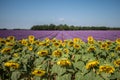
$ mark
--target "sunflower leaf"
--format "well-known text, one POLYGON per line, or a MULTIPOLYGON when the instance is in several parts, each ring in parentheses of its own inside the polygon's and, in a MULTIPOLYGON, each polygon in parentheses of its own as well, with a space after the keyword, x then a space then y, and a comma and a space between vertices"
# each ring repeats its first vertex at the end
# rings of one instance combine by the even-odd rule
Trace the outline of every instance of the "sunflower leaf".
POLYGON ((14 71, 13 73, 12 71, 11 80, 18 80, 20 77, 21 73, 18 71, 14 71))

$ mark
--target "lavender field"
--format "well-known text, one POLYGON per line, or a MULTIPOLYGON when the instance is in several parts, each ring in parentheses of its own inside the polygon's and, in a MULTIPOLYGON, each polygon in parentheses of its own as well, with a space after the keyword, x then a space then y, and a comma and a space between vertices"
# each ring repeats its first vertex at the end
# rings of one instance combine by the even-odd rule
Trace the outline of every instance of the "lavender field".
POLYGON ((89 36, 93 36, 96 40, 108 40, 106 39, 111 40, 116 40, 116 38, 120 38, 120 30, 104 30, 106 31, 102 30, 96 30, 98 31, 94 30, 87 30, 73 31, 40 31, 26 30, 0 30, 0 37, 5 38, 8 36, 15 36, 17 40, 19 40, 25 38, 26 38, 30 35, 33 35, 37 38, 35 39, 40 39, 42 40, 47 37, 51 39, 54 38, 60 39, 63 40, 68 39, 72 39, 78 37, 76 38, 80 38, 84 41, 87 41, 87 37, 89 36))

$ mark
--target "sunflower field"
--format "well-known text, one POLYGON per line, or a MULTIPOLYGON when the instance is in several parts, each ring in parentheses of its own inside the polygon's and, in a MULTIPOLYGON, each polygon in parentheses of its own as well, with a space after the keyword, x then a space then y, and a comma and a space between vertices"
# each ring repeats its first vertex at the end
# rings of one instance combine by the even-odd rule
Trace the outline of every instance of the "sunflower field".
POLYGON ((9 36, 5 38, 0 38, 0 80, 120 80, 120 38, 118 38, 114 41, 108 40, 101 40, 103 41, 95 40, 92 36, 88 36, 87 41, 88 42, 84 42, 82 39, 78 38, 71 39, 65 40, 59 40, 55 38, 52 39, 46 38, 44 40, 36 39, 33 35, 29 35, 28 38, 18 40, 13 36, 9 36))

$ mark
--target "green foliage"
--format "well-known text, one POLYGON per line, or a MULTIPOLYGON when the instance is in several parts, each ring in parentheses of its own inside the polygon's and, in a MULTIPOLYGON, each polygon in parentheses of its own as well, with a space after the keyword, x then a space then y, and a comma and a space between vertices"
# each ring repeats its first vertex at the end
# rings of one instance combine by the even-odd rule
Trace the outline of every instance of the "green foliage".
MULTIPOLYGON (((0 44, 0 79, 3 80, 119 80, 120 78, 120 67, 119 60, 116 64, 115 61, 120 59, 120 52, 119 47, 117 51, 116 48, 116 47, 120 45, 120 44, 114 41, 109 41, 112 43, 105 47, 101 48, 101 44, 100 42, 95 40, 94 43, 85 42, 81 41, 78 40, 77 42, 73 40, 67 40, 67 42, 61 42, 58 40, 56 38, 54 43, 52 38, 52 40, 48 40, 48 45, 37 44, 36 41, 40 43, 45 43, 46 41, 47 40, 40 41, 42 40, 34 40, 32 44, 29 41, 29 39, 26 39, 26 40, 28 44, 26 45, 23 43, 17 40, 11 41, 14 42, 14 45, 12 46, 7 45, 8 40, 4 38, 2 38, 0 42, 1 46, 0 44), (88 50, 89 46, 95 46, 95 50, 93 51, 88 50), (80 45, 80 49, 76 49, 73 45, 76 44, 80 45), (55 46, 54 44, 55 42, 59 42, 60 46, 55 46), (73 44, 72 46, 67 43, 73 41, 73 44), (107 66, 104 68, 100 68, 100 66, 107 66), (5 40, 5 42, 3 45, 2 40, 5 40), (68 50, 68 53, 64 51, 65 49, 68 50), (31 45, 32 49, 28 49, 31 45), (56 54, 53 52, 57 50, 56 54), (59 50, 62 53, 60 54, 59 55, 59 50), (61 45, 64 43, 65 43, 65 45, 61 45), (116 65, 117 63, 117 67, 116 65)), ((105 43, 109 42, 106 40, 104 41, 100 41, 104 43, 105 43)), ((11 42, 10 39, 9 42, 11 42)))
POLYGON ((19 79, 21 74, 20 71, 14 71, 13 73, 12 71, 11 80, 18 80, 19 79))

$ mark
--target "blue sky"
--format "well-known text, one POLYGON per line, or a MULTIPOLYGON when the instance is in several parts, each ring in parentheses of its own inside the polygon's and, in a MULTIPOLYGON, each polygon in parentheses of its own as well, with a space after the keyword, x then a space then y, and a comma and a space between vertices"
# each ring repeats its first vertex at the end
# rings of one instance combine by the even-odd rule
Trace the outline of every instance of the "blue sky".
POLYGON ((56 25, 60 24, 64 24, 82 26, 105 26, 116 27, 120 27, 120 0, 0 0, 0 28, 6 28, 10 29, 17 28, 21 28, 30 29, 33 25, 50 24, 56 24, 56 25))

